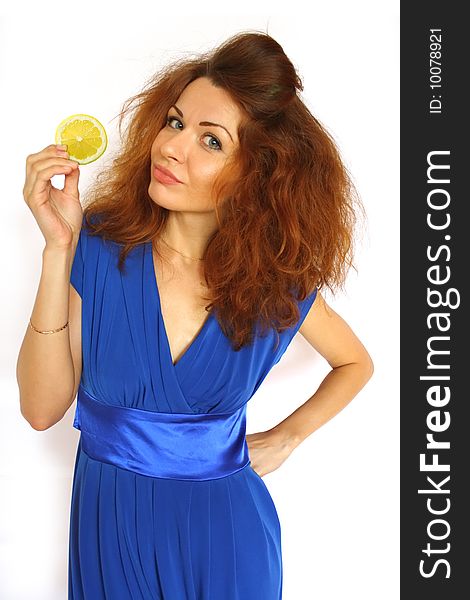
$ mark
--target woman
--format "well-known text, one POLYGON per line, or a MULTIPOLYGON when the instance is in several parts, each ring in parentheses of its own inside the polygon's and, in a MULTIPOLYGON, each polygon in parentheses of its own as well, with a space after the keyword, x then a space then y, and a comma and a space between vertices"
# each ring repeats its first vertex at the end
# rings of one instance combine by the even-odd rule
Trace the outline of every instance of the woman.
POLYGON ((272 600, 282 597, 281 530, 276 508, 262 477, 280 467, 298 445, 351 401, 373 374, 371 356, 344 320, 324 302, 320 289, 342 286, 352 259, 353 226, 356 214, 352 185, 332 139, 300 100, 301 81, 279 44, 267 34, 250 32, 235 35, 210 53, 168 65, 134 100, 139 100, 118 157, 91 190, 84 212, 79 201, 79 167, 53 145, 28 157, 24 196, 46 239, 39 290, 17 364, 22 414, 35 429, 44 430, 61 420, 78 393, 74 426, 81 430, 74 473, 70 522, 69 599, 272 600), (333 367, 311 399, 273 429, 245 436, 246 404, 285 351, 298 330, 333 367), (52 188, 50 177, 65 173, 64 190, 52 188))

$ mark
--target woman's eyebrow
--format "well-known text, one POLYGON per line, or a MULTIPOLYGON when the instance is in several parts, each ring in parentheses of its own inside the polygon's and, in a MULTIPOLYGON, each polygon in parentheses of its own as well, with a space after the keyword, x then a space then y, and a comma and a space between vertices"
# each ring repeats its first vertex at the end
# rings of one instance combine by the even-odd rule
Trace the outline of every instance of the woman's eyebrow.
MULTIPOLYGON (((233 139, 229 131, 222 125, 208 121, 203 121, 199 123, 199 125, 204 126, 214 126, 219 127, 225 130, 230 137, 233 143, 233 139)), ((169 107, 171 108, 175 108, 175 109, 181 117, 184 117, 183 112, 174 104, 169 107)))

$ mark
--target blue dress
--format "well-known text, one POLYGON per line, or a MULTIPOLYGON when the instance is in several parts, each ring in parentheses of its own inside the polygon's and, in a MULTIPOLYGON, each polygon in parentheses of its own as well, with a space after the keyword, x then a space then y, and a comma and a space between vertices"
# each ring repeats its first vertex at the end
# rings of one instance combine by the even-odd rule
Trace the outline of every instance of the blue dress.
MULTIPOLYGON (((98 460, 84 452, 82 430, 78 444, 72 486, 69 539, 68 600, 277 600, 282 598, 281 528, 274 502, 265 483, 248 462, 229 475, 221 476, 219 471, 198 480, 150 476, 122 461, 98 460)), ((173 364, 161 311, 151 243, 140 244, 128 254, 123 274, 117 268, 119 245, 88 234, 83 222, 69 280, 82 298, 82 360, 81 393, 113 419, 115 414, 162 417, 215 418, 232 413, 242 414, 248 402, 274 365, 279 361, 315 300, 317 289, 299 304, 300 318, 296 326, 279 334, 279 346, 273 351, 277 337, 274 330, 265 337, 256 337, 253 345, 235 352, 211 312, 186 352, 173 364)), ((128 431, 125 452, 141 448, 128 431)), ((119 443, 118 427, 107 443, 119 443)), ((74 427, 79 428, 78 400, 74 427)), ((222 449, 211 448, 211 458, 222 449)), ((175 453, 180 448, 175 439, 175 453)), ((183 446, 191 440, 181 440, 183 446)))

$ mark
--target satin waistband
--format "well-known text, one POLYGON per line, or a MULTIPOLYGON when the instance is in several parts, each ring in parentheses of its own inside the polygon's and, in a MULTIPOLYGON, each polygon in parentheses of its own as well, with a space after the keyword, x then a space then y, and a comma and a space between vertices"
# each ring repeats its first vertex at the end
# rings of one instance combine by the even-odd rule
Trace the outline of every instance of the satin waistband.
POLYGON ((80 385, 78 389, 76 410, 73 426, 81 431, 80 439, 83 451, 90 457, 146 476, 197 481, 221 478, 242 469, 250 462, 246 440, 246 404, 236 411, 228 414, 206 413, 198 414, 164 413, 104 404, 92 396, 80 385))

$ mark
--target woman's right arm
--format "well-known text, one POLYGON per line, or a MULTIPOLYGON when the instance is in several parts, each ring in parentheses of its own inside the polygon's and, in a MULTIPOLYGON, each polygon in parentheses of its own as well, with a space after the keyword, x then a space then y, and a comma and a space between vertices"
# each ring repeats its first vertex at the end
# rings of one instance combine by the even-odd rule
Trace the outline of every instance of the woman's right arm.
POLYGON ((69 281, 75 247, 68 251, 49 249, 45 247, 42 256, 42 271, 35 302, 31 315, 31 323, 40 331, 58 328, 69 321, 68 327, 53 334, 41 334, 33 330, 28 323, 17 361, 17 378, 20 394, 20 409, 23 416, 34 429, 39 430, 47 429, 62 419, 76 397, 82 369, 81 328, 81 298, 69 281))
POLYGON ((45 238, 46 244, 42 254, 42 270, 36 298, 31 315, 31 323, 38 331, 34 330, 28 323, 17 361, 17 379, 20 395, 20 409, 23 416, 34 429, 43 430, 52 426, 62 418, 75 398, 81 374, 81 297, 70 283, 71 271, 79 239, 83 217, 78 188, 79 173, 78 164, 69 160, 66 153, 58 151, 55 145, 50 145, 39 152, 28 156, 26 162, 26 178, 23 192, 24 198, 45 238), (57 174, 65 174, 65 187, 61 190, 52 186, 50 179, 57 174), (54 329, 60 330, 53 333, 39 333, 54 329), (67 322, 68 326, 61 329, 67 322))

